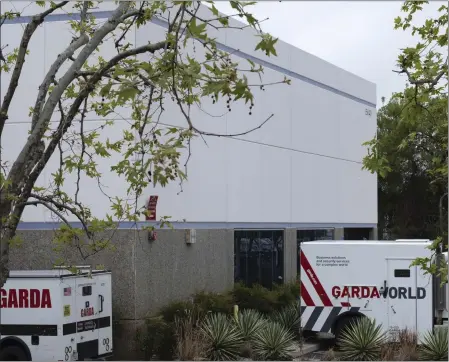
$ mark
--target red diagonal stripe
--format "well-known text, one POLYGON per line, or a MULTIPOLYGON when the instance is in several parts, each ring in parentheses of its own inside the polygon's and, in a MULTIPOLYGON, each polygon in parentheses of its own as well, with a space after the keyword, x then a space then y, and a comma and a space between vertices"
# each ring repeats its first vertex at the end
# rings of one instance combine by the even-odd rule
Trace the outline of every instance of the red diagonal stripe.
POLYGON ((332 303, 325 291, 315 272, 314 271, 311 266, 303 251, 301 249, 300 257, 300 261, 301 265, 304 269, 314 287, 322 302, 324 306, 332 306, 332 303))
POLYGON ((304 301, 306 306, 315 306, 315 305, 311 297, 302 281, 301 282, 301 297, 304 301))
POLYGON ((341 302, 341 305, 344 307, 349 307, 352 305, 348 302, 341 302))

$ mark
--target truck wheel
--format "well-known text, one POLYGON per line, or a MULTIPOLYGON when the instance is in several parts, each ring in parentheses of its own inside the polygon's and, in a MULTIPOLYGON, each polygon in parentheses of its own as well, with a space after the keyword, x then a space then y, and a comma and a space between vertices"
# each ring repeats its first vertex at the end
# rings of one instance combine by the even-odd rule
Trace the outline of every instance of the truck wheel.
POLYGON ((0 354, 0 361, 29 361, 25 352, 21 347, 15 346, 8 346, 6 347, 1 349, 0 354))
POLYGON ((339 338, 340 338, 343 331, 349 326, 353 323, 363 317, 361 316, 346 316, 337 321, 334 334, 337 341, 338 343, 339 338))

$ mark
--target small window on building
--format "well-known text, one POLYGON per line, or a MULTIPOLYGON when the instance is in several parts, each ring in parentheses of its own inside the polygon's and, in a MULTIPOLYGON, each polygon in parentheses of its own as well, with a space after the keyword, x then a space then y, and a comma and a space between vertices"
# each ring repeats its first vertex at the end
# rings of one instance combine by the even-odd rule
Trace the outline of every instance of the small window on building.
POLYGON ((395 269, 394 272, 394 276, 397 278, 409 278, 410 276, 410 269, 395 269))
POLYGON ((82 296, 87 296, 92 295, 92 286, 83 286, 82 291, 82 296))

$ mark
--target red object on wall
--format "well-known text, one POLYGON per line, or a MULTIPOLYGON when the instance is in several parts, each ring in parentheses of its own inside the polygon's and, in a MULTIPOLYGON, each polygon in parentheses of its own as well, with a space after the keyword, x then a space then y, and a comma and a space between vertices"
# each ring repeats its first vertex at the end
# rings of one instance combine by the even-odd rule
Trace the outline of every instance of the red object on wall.
POLYGON ((147 206, 148 214, 147 212, 146 219, 148 221, 152 221, 156 220, 156 211, 158 199, 158 196, 156 195, 152 195, 154 196, 150 196, 147 206))

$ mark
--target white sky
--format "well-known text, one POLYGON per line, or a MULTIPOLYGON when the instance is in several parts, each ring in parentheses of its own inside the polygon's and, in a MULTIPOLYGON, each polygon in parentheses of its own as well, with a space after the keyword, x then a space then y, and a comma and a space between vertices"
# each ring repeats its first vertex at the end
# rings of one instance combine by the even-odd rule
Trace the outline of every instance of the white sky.
MULTIPOLYGON (((297 47, 355 74, 373 82, 377 84, 378 107, 381 106, 381 96, 389 98, 393 92, 400 91, 405 83, 405 78, 393 72, 400 49, 416 44, 419 39, 412 37, 410 31, 394 30, 394 18, 403 14, 400 10, 403 1, 262 1, 251 7, 251 11, 258 20, 269 18, 263 25, 263 30, 297 47)), ((433 0, 415 17, 417 23, 422 23, 426 18, 437 14, 437 9, 448 1, 437 1, 433 0)), ((216 2, 217 9, 226 14, 236 13, 230 7, 228 2, 216 2)))

